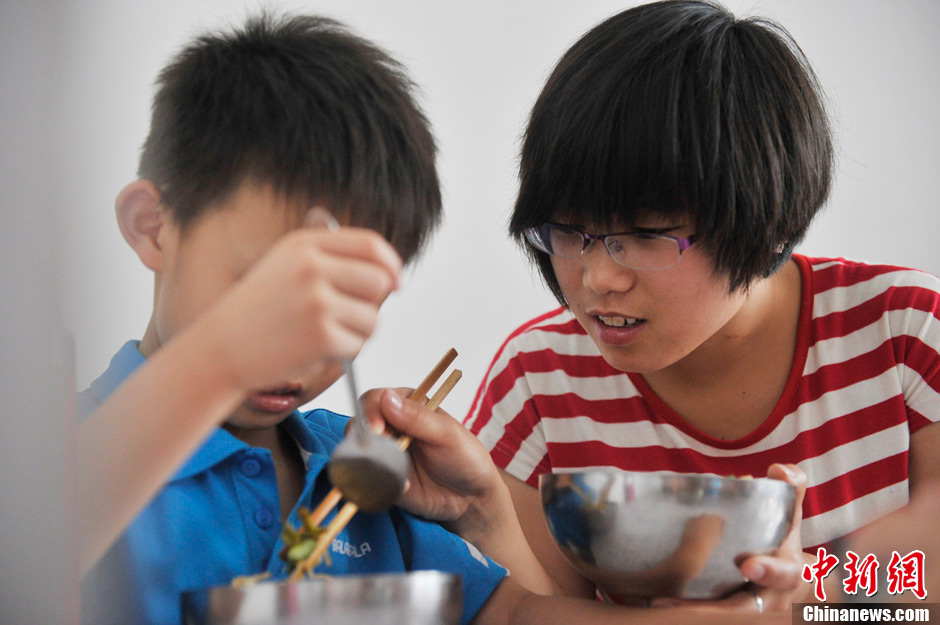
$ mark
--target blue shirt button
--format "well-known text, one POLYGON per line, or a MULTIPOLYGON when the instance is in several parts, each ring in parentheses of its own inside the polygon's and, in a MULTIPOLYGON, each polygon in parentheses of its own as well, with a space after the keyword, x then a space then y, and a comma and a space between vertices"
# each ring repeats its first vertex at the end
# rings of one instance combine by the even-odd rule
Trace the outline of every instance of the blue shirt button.
POLYGON ((243 474, 249 477, 257 476, 261 471, 261 464, 256 458, 248 458, 243 460, 240 467, 243 474))
POLYGON ((260 528, 267 529, 274 523, 274 518, 271 512, 265 508, 259 508, 255 514, 255 521, 260 528))

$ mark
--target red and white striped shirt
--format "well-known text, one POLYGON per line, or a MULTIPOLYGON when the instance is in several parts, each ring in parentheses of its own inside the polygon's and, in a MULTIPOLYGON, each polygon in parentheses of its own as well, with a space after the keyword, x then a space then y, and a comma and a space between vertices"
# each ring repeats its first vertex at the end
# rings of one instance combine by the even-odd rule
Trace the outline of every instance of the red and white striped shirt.
POLYGON ((608 365, 589 336, 568 310, 560 308, 535 318, 515 330, 496 353, 464 423, 486 445, 498 466, 535 487, 540 473, 611 467, 626 470, 692 472, 764 476, 771 462, 797 463, 808 475, 809 482, 803 510, 803 546, 811 547, 837 539, 908 502, 908 458, 911 433, 940 420, 940 279, 924 272, 896 267, 869 265, 838 259, 814 259, 794 255, 802 274, 802 301, 797 344, 789 380, 774 410, 756 430, 739 440, 719 440, 698 431, 654 394, 641 375, 622 372, 608 365))

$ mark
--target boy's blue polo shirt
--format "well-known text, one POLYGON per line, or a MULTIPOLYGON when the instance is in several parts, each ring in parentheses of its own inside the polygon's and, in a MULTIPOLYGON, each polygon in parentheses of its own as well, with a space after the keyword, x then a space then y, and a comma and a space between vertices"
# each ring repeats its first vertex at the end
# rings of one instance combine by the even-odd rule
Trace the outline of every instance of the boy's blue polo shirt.
MULTIPOLYGON (((220 427, 216 429, 138 516, 83 582, 83 622, 98 625, 142 623, 165 625, 181 624, 183 610, 199 610, 206 599, 198 594, 183 597, 186 592, 227 584, 236 576, 268 571, 278 579, 289 573, 278 557, 281 549, 278 493, 272 456, 268 450, 247 445, 220 427)), ((469 623, 506 574, 505 570, 467 542, 436 524, 395 509, 383 514, 358 513, 334 541, 328 553, 332 564, 322 562, 315 572, 330 575, 382 573, 430 569, 456 573, 462 577, 464 600, 462 623, 469 623)), ((293 525, 298 526, 297 509, 302 505, 312 509, 329 491, 330 485, 323 470, 333 448, 341 440, 347 418, 323 409, 293 414, 283 424, 301 448, 307 467, 305 486, 289 517, 293 525)), ((145 360, 135 342, 127 342, 113 358, 109 367, 79 398, 81 412, 87 416, 145 360)))

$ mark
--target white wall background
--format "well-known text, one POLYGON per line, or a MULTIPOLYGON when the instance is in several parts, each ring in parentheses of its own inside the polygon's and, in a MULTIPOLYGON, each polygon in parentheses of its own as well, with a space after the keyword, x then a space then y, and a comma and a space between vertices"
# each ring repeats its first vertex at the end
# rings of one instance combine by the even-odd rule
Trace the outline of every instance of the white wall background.
POLYGON ((0 3, 0 213, 3 219, 0 229, 0 423, 0 599, 0 623, 63 625, 77 623, 78 594, 77 525, 73 519, 74 425, 69 349, 62 333, 57 239, 54 235, 59 195, 51 180, 57 178, 62 169, 57 142, 58 85, 53 76, 60 56, 59 16, 37 3, 0 3))
MULTIPOLYGON (((160 67, 196 32, 240 22, 245 13, 265 6, 316 12, 340 19, 405 63, 422 90, 422 102, 438 137, 446 214, 444 225, 400 292, 387 303, 379 331, 357 361, 362 386, 415 385, 448 347, 456 346, 465 378, 444 405, 454 416, 463 416, 492 355, 506 334, 520 323, 552 306, 554 302, 504 233, 515 192, 516 158, 525 118, 553 64, 572 42, 600 20, 634 3, 604 0, 587 3, 553 0, 450 2, 389 2, 362 0, 268 2, 164 0, 158 3, 99 0, 65 5, 59 97, 67 114, 57 145, 69 162, 64 179, 48 181, 62 190, 65 227, 61 235, 68 320, 77 342, 77 384, 84 386, 105 367, 112 353, 128 338, 140 338, 150 314, 152 279, 122 240, 113 218, 112 198, 134 175, 138 151, 147 130, 152 81, 160 67)), ((832 197, 800 251, 913 266, 940 274, 940 213, 937 209, 940 126, 934 119, 940 92, 940 3, 932 0, 799 0, 726 0, 734 13, 769 16, 786 26, 805 50, 829 95, 838 149, 838 168, 832 197)), ((316 403, 342 412, 349 408, 344 388, 338 383, 316 403)))

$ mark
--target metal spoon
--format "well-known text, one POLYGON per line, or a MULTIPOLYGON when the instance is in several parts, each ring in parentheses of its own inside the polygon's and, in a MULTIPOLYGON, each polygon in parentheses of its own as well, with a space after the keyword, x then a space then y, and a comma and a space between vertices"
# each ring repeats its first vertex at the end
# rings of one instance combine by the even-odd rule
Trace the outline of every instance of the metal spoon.
POLYGON ((332 484, 342 492, 344 497, 366 512, 380 512, 392 506, 403 493, 409 466, 408 456, 392 438, 377 433, 371 429, 362 411, 351 361, 344 364, 348 386, 355 406, 355 414, 343 440, 334 450, 328 466, 328 473, 332 484))
MULTIPOLYGON (((346 499, 354 503, 362 510, 368 512, 380 512, 392 506, 403 493, 409 467, 408 457, 395 440, 372 431, 362 410, 352 362, 352 359, 342 362, 354 412, 354 416, 343 440, 334 450, 328 468, 328 475, 334 487, 338 488, 346 499)), ((305 224, 309 227, 325 227, 330 230, 336 230, 339 226, 332 214, 316 206, 306 215, 305 224)))

